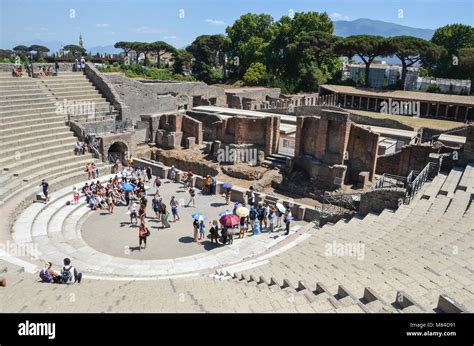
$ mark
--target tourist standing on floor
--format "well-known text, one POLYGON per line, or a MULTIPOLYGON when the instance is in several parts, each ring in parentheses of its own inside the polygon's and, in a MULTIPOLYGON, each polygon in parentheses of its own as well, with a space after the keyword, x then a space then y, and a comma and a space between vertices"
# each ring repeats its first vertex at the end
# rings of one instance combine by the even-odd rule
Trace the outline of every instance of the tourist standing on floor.
POLYGON ((59 75, 59 65, 57 61, 55 62, 54 71, 54 75, 57 76, 59 75))
POLYGON ((162 184, 160 179, 159 176, 156 176, 154 183, 156 189, 156 193, 159 197, 160 195, 159 190, 162 184))
MULTIPOLYGON (((169 228, 171 227, 168 221, 170 214, 165 204, 163 202, 161 205, 161 217, 162 227, 165 228, 169 228)), ((161 202, 161 199, 160 200, 161 202)))
POLYGON ((216 244, 218 244, 219 232, 218 228, 218 224, 216 220, 215 220, 213 221, 212 222, 211 227, 209 231, 210 233, 211 239, 211 243, 213 243, 215 241, 216 244))
POLYGON ((176 199, 175 196, 172 196, 170 203, 171 208, 173 217, 173 222, 179 221, 180 219, 179 215, 178 214, 178 209, 179 203, 176 199))
POLYGON ((77 205, 79 201, 80 195, 80 194, 77 188, 75 187, 77 186, 73 186, 73 196, 74 204, 77 205))
POLYGON ((239 238, 244 238, 246 233, 248 229, 248 221, 247 217, 241 217, 240 219, 239 228, 240 226, 239 238))
POLYGON ((285 231, 286 229, 285 235, 288 235, 290 231, 290 227, 292 219, 292 214, 289 207, 288 206, 284 215, 285 231))
POLYGON ((226 188, 225 191, 225 199, 226 205, 229 205, 230 204, 231 196, 231 188, 226 188))
POLYGON ((152 202, 152 207, 156 217, 159 222, 161 219, 161 215, 160 215, 162 207, 161 202, 161 201, 158 197, 159 195, 157 194, 153 197, 152 202))
POLYGON ((172 182, 176 182, 176 179, 177 173, 174 165, 173 165, 170 170, 170 179, 172 182))
POLYGON ((205 194, 211 194, 211 186, 212 180, 210 176, 211 175, 207 175, 204 181, 205 188, 204 191, 205 194))
POLYGON ((132 200, 130 198, 130 201, 128 207, 128 212, 130 216, 130 223, 133 223, 133 219, 135 219, 135 224, 139 223, 138 222, 137 207, 136 203, 132 200))
POLYGON ((226 245, 228 237, 228 231, 227 227, 223 225, 222 228, 221 234, 222 236, 222 241, 224 245, 226 245))
POLYGON ((217 192, 216 191, 217 179, 215 177, 211 177, 211 183, 210 190, 211 188, 210 194, 213 195, 217 192))
POLYGON ((188 208, 191 203, 192 203, 192 206, 195 207, 195 190, 192 186, 189 191, 190 197, 190 199, 187 205, 188 208))
POLYGON ((194 242, 198 242, 199 238, 198 239, 199 229, 199 221, 197 220, 193 220, 194 237, 194 242))
POLYGON ((80 63, 80 67, 81 71, 84 71, 85 69, 85 58, 83 57, 81 57, 80 63))
POLYGON ((280 210, 277 208, 276 207, 275 214, 275 228, 281 228, 282 226, 281 222, 282 218, 282 214, 280 210))
POLYGON ((145 221, 146 215, 146 206, 145 204, 141 204, 139 209, 138 214, 139 217, 141 222, 143 223, 145 221))
POLYGON ((42 187, 42 191, 45 198, 45 201, 48 202, 49 200, 49 185, 46 181, 45 179, 42 179, 40 186, 42 187))
POLYGON ((233 244, 233 240, 235 233, 235 229, 234 227, 230 227, 228 228, 227 229, 227 235, 229 243, 230 244, 228 245, 233 244))
POLYGON ((146 169, 146 175, 148 179, 148 181, 151 181, 152 177, 152 170, 150 166, 147 166, 146 169))
POLYGON ((199 223, 199 240, 204 240, 205 238, 205 225, 203 220, 202 219, 199 223))
POLYGON ((255 194, 253 186, 250 186, 248 193, 248 205, 253 206, 254 206, 255 202, 255 194))
POLYGON ((92 162, 92 167, 94 174, 94 178, 99 178, 99 170, 96 164, 94 163, 96 162, 92 162))
POLYGON ((150 232, 148 228, 145 225, 144 221, 142 221, 139 228, 139 250, 141 250, 142 248, 142 243, 144 243, 144 245, 143 249, 147 249, 146 248, 147 242, 147 238, 150 234, 150 232))
POLYGON ((275 209, 272 205, 269 210, 268 218, 270 230, 271 233, 275 232, 274 231, 275 219, 276 215, 275 213, 275 209))

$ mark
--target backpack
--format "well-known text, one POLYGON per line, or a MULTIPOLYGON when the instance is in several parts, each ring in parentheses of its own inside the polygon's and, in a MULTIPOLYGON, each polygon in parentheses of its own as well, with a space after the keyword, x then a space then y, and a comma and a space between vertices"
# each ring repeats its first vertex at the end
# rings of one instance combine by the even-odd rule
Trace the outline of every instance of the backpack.
POLYGON ((67 270, 64 266, 61 272, 61 281, 63 284, 67 284, 74 283, 74 279, 72 271, 73 267, 72 266, 68 269, 67 270))
POLYGON ((250 219, 255 220, 257 216, 257 212, 253 209, 252 208, 249 215, 250 217, 250 219))
POLYGON ((263 220, 264 218, 264 208, 261 208, 258 213, 258 218, 259 220, 263 220))
POLYGON ((53 279, 49 271, 45 269, 42 269, 39 274, 39 276, 42 281, 43 282, 52 283, 53 281, 53 279))

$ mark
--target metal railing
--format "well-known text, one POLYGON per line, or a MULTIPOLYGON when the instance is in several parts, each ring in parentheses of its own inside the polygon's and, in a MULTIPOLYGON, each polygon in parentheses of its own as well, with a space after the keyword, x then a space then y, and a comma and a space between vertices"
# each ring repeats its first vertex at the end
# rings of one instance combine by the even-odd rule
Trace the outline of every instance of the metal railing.
POLYGON ((407 182, 410 175, 407 177, 400 176, 384 173, 369 189, 369 191, 373 191, 373 190, 382 188, 401 187, 401 186, 405 187, 407 182))
POLYGON ((437 165, 430 162, 423 168, 423 170, 417 174, 413 181, 407 183, 407 203, 409 203, 420 189, 427 180, 431 178, 433 172, 436 166, 437 165))

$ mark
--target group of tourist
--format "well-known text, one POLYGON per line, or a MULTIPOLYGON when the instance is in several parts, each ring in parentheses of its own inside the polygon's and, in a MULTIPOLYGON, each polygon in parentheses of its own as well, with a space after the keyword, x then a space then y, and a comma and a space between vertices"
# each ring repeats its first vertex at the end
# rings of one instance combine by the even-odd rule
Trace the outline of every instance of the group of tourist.
POLYGON ((46 262, 45 267, 40 271, 39 275, 41 282, 47 283, 66 284, 71 285, 69 284, 80 283, 82 279, 82 273, 78 272, 76 268, 71 265, 71 261, 68 257, 63 260, 64 265, 60 272, 58 272, 52 269, 52 262, 46 262))
POLYGON ((85 168, 85 172, 87 172, 89 180, 99 178, 99 169, 95 163, 96 162, 91 162, 87 163, 85 168))
POLYGON ((83 57, 81 57, 79 61, 76 57, 73 67, 73 71, 77 72, 81 71, 81 72, 85 70, 85 58, 83 57))
POLYGON ((17 64, 12 66, 12 76, 15 77, 23 77, 24 70, 22 65, 21 64, 17 64))
POLYGON ((59 73, 59 65, 56 61, 54 67, 52 70, 51 66, 44 66, 46 65, 40 66, 38 74, 39 77, 50 76, 57 76, 59 73))
POLYGON ((85 142, 83 142, 77 141, 74 148, 74 154, 77 155, 84 155, 89 152, 90 152, 90 148, 88 144, 85 142))

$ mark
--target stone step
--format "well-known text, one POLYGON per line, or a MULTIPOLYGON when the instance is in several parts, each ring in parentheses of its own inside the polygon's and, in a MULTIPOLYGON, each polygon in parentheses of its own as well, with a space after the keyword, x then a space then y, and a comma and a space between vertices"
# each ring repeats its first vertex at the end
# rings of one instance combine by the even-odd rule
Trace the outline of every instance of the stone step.
POLYGON ((33 151, 50 148, 50 147, 58 145, 68 145, 73 149, 77 139, 77 138, 73 136, 67 136, 67 137, 59 139, 54 138, 47 140, 39 142, 35 141, 29 144, 23 145, 19 147, 14 146, 9 149, 4 150, 0 151, 0 158, 3 159, 9 157, 20 156, 21 159, 22 155, 33 151))
POLYGON ((9 124, 15 124, 20 122, 33 121, 51 121, 48 120, 56 117, 60 117, 64 118, 64 114, 58 114, 55 110, 49 111, 34 113, 16 115, 0 116, 0 126, 9 126, 9 124))
POLYGON ((65 123, 64 118, 60 119, 62 120, 43 123, 39 123, 32 125, 26 125, 22 126, 10 127, 6 129, 1 129, 0 127, 0 136, 6 136, 10 135, 23 133, 28 132, 32 132, 38 130, 42 130, 47 128, 52 129, 66 126, 65 123))
POLYGON ((447 197, 452 198, 455 190, 456 190, 461 179, 463 173, 463 169, 460 167, 454 167, 450 172, 446 180, 443 184, 439 192, 439 194, 449 196, 447 197))
MULTIPOLYGON (((2 167, 3 173, 0 177, 0 182, 4 182, 8 175, 9 174, 20 177, 24 176, 31 171, 29 170, 25 172, 25 169, 29 169, 31 164, 37 162, 47 162, 55 160, 59 160, 65 158, 71 158, 72 148, 66 148, 65 150, 57 151, 50 153, 49 152, 41 154, 40 156, 36 156, 25 158, 12 162, 7 165, 3 164, 2 167)), ((92 154, 81 155, 82 158, 91 157, 92 159, 92 154)))
POLYGON ((40 99, 35 102, 35 100, 26 100, 21 102, 17 102, 13 104, 0 105, 0 114, 4 114, 7 112, 14 112, 18 115, 18 110, 23 108, 28 109, 38 109, 49 108, 53 107, 56 108, 56 106, 49 99, 45 98, 46 99, 40 99))
POLYGON ((70 174, 75 174, 77 171, 77 176, 85 178, 86 173, 84 172, 84 168, 87 163, 92 161, 90 158, 89 160, 79 161, 78 160, 64 164, 56 164, 56 165, 36 172, 26 177, 22 180, 17 178, 6 186, 0 187, 0 201, 6 201, 14 195, 25 189, 33 188, 34 191, 38 191, 41 179, 49 179, 49 180, 70 174), (27 182, 23 181, 27 179, 27 182))
POLYGON ((26 140, 27 141, 33 138, 37 139, 45 137, 51 135, 62 135, 66 134, 72 135, 72 133, 68 127, 62 123, 56 126, 49 129, 34 130, 34 129, 17 134, 3 136, 2 141, 0 144, 0 149, 5 149, 10 147, 13 145, 17 146, 22 144, 26 144, 26 140))
POLYGON ((7 117, 23 115, 34 115, 36 116, 45 113, 49 113, 54 112, 58 109, 57 108, 52 102, 49 102, 49 104, 44 106, 38 105, 34 105, 34 107, 23 107, 19 108, 6 110, 0 109, 0 119, 4 118, 2 117, 7 117))
POLYGON ((44 142, 37 146, 36 145, 36 150, 27 151, 23 148, 14 152, 7 156, 3 153, 1 153, 0 160, 0 167, 8 167, 12 163, 20 160, 24 160, 37 157, 44 155, 51 155, 57 152, 68 150, 70 151, 74 148, 75 140, 71 139, 65 143, 54 141, 44 142))
MULTIPOLYGON (((36 174, 28 177, 28 182, 23 182, 17 186, 15 191, 6 196, 2 197, 0 201, 6 201, 14 196, 22 193, 29 192, 27 199, 33 202, 36 198, 36 194, 42 179, 46 179, 50 185, 50 192, 52 193, 57 190, 75 183, 79 181, 83 181, 86 177, 83 169, 84 163, 80 163, 75 165, 67 165, 56 167, 53 169, 43 170, 40 175, 36 174)), ((110 173, 111 165, 102 163, 102 162, 95 160, 94 161, 102 173, 110 173)))
POLYGON ((422 199, 427 199, 434 198, 436 197, 445 181, 446 181, 447 175, 443 174, 444 173, 439 173, 429 184, 429 185, 426 190, 425 190, 421 196, 422 199))
POLYGON ((14 117, 9 119, 13 121, 0 123, 0 130, 4 130, 36 125, 43 124, 51 122, 52 123, 62 121, 65 123, 65 117, 62 115, 58 115, 55 113, 50 113, 49 116, 33 117, 21 119, 21 117, 14 117))
POLYGON ((472 193, 474 189, 474 162, 469 162, 471 163, 468 163, 465 169, 461 179, 459 183, 458 188, 459 190, 466 191, 470 193, 472 193))

